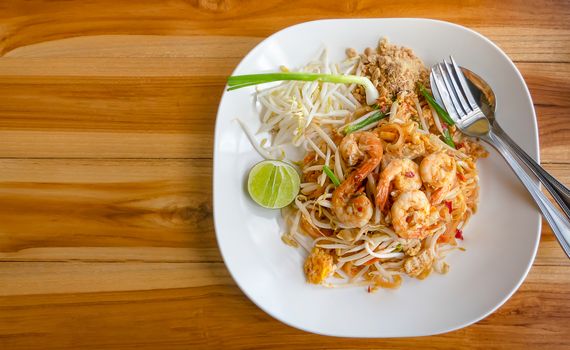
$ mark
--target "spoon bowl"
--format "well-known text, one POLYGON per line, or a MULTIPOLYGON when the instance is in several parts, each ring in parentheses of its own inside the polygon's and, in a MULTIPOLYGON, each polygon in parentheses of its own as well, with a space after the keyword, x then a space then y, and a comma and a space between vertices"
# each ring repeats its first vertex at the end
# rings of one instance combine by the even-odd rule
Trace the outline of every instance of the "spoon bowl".
POLYGON ((468 136, 479 137, 497 150, 507 162, 529 192, 537 204, 546 220, 552 228, 555 235, 568 257, 570 257, 570 196, 570 190, 547 172, 511 139, 495 119, 496 98, 492 89, 483 79, 471 71, 463 67, 459 67, 451 56, 451 64, 445 61, 433 67, 430 76, 434 97, 438 103, 446 108, 458 129, 468 136), (562 213, 552 204, 528 175, 519 162, 524 163, 530 171, 538 178, 560 207, 562 213))

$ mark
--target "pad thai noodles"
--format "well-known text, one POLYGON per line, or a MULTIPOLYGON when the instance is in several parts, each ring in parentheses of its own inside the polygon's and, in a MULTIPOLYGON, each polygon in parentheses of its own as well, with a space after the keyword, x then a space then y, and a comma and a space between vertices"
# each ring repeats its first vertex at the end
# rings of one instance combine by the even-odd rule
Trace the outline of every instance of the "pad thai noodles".
MULTIPOLYGON (((288 146, 300 149, 304 155, 294 162, 301 175, 301 189, 293 203, 281 210, 287 229, 281 238, 286 244, 306 250, 304 270, 307 282, 332 287, 361 285, 367 287, 369 292, 382 288, 398 288, 403 280, 403 275, 424 280, 432 271, 443 274, 450 268, 444 259, 450 252, 459 249, 466 224, 477 209, 479 187, 476 160, 486 156, 486 151, 474 140, 460 133, 441 107, 437 105, 431 94, 428 71, 421 60, 410 49, 393 45, 383 38, 376 48, 368 48, 360 55, 353 48, 346 51, 347 57, 341 62, 330 63, 326 49, 297 72, 367 77, 379 94, 373 105, 367 104, 365 87, 356 83, 339 83, 320 81, 287 81, 267 88, 257 87, 256 99, 261 107, 261 127, 257 132, 270 135, 259 142, 247 125, 241 124, 258 152, 267 159, 290 159, 287 155, 288 146)), ((289 72, 288 67, 281 67, 282 72, 289 72)))

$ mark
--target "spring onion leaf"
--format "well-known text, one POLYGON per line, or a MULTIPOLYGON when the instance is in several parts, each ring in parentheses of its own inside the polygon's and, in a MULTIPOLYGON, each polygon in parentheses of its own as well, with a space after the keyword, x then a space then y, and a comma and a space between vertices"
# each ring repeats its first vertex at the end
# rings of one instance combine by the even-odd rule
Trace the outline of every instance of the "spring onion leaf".
POLYGON ((339 75, 298 72, 281 72, 277 73, 255 74, 230 76, 227 82, 229 91, 245 87, 276 81, 288 81, 292 80, 301 81, 317 81, 333 83, 353 84, 358 84, 364 87, 366 94, 367 105, 373 105, 379 97, 379 93, 372 83, 367 77, 352 75, 339 75))
POLYGON ((330 168, 326 165, 324 165, 323 168, 324 173, 328 176, 334 185, 338 187, 341 184, 338 178, 337 177, 330 168))
POLYGON ((344 128, 344 131, 347 135, 353 132, 363 128, 380 120, 388 116, 385 114, 379 111, 378 111, 367 118, 355 124, 349 125, 344 128))
POLYGON ((446 144, 455 149, 456 147, 456 146, 452 138, 448 129, 449 128, 444 128, 443 131, 443 140, 446 144))
POLYGON ((431 95, 425 88, 424 86, 420 84, 420 91, 430 105, 432 106, 443 121, 450 126, 454 125, 455 124, 445 109, 440 106, 431 95))

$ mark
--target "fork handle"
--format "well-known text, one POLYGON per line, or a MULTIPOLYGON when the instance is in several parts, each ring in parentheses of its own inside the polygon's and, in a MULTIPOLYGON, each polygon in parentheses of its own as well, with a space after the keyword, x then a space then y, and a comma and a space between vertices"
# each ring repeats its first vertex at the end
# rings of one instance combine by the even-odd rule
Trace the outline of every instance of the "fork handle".
POLYGON ((529 176, 517 161, 509 149, 507 144, 491 130, 486 136, 481 138, 496 149, 506 161, 529 192, 541 211, 543 216, 551 227, 556 237, 567 256, 570 258, 570 223, 566 217, 560 213, 557 209, 541 191, 539 187, 533 182, 529 176))
POLYGON ((570 217, 570 190, 563 184, 551 175, 533 159, 514 141, 510 137, 500 126, 496 120, 493 125, 495 135, 507 144, 507 145, 540 181, 552 196, 564 212, 569 219, 570 217))

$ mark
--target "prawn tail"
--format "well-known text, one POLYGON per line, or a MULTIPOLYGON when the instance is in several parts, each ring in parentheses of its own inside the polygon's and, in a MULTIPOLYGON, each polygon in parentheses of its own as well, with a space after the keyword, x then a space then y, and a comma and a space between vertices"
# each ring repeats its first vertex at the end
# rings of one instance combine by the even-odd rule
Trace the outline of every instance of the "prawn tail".
POLYGON ((388 198, 390 184, 386 182, 379 182, 377 188, 377 193, 375 198, 376 204, 381 211, 383 211, 388 198))
POLYGON ((436 188, 431 194, 430 200, 430 204, 433 205, 439 204, 442 200, 445 194, 445 192, 443 188, 436 188))

